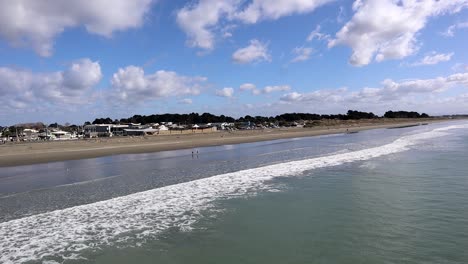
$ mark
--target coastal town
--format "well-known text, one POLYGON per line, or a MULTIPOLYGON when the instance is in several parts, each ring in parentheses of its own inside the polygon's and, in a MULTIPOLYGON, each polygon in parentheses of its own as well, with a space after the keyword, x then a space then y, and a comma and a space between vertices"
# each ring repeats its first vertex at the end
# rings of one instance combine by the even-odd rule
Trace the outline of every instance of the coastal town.
POLYGON ((192 133, 217 131, 217 129, 227 129, 235 126, 233 123, 219 123, 213 124, 211 123, 198 125, 196 124, 188 126, 176 124, 169 122, 165 122, 160 124, 156 123, 146 124, 135 123, 125 124, 91 124, 80 126, 73 125, 71 126, 61 125, 53 126, 47 126, 41 123, 29 124, 24 124, 19 126, 15 126, 12 134, 10 129, 2 130, 2 141, 43 141, 56 140, 54 141, 68 140, 87 139, 105 137, 128 136, 149 136, 153 135, 191 132, 192 133))
POLYGON ((380 123, 386 120, 407 118, 411 119, 432 118, 425 114, 402 111, 396 112, 388 111, 381 118, 371 113, 349 110, 346 115, 322 115, 297 113, 285 114, 274 117, 247 116, 236 119, 222 115, 218 116, 207 113, 200 115, 194 113, 186 115, 171 114, 146 116, 137 115, 131 118, 118 120, 113 120, 109 118, 98 118, 92 123, 87 121, 82 125, 72 125, 68 123, 61 125, 56 123, 47 125, 41 122, 17 125, 6 127, 0 127, 0 139, 2 143, 13 142, 56 141, 100 138, 121 137, 148 136, 179 134, 210 133, 220 131, 253 130, 287 128, 305 128, 337 126, 353 126, 364 120, 368 123, 380 123), (167 120, 171 118, 176 121, 151 122, 159 120, 167 120))

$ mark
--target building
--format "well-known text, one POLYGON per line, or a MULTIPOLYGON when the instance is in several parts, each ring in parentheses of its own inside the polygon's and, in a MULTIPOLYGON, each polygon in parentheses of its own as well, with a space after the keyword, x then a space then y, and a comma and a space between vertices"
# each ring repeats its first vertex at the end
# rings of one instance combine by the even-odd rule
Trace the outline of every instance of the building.
POLYGON ((158 130, 161 131, 167 131, 170 129, 164 125, 160 125, 159 127, 158 125, 158 130))
POLYGON ((220 122, 218 123, 208 123, 207 126, 212 127, 216 127, 218 131, 219 130, 224 130, 231 129, 235 127, 235 125, 234 123, 220 122))
POLYGON ((76 136, 72 135, 70 132, 62 131, 54 131, 50 133, 52 135, 52 139, 55 140, 67 140, 76 139, 76 136))
POLYGON ((112 125, 111 128, 111 135, 114 136, 121 136, 125 135, 125 129, 128 129, 129 127, 129 125, 112 125))
POLYGON ((39 131, 34 129, 29 129, 27 128, 22 131, 22 135, 24 140, 36 140, 38 139, 39 131))
POLYGON ((109 124, 96 124, 94 125, 88 125, 84 126, 84 137, 87 138, 106 137, 111 137, 112 133, 111 128, 115 125, 109 124))
POLYGON ((145 128, 141 129, 124 129, 124 135, 129 136, 138 136, 153 135, 157 134, 159 131, 159 129, 149 128, 145 128))

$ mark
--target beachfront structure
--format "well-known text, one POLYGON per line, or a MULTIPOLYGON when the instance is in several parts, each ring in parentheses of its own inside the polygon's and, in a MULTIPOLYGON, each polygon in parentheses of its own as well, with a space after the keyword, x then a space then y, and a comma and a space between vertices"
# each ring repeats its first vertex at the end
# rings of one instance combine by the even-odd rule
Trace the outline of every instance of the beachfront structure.
POLYGON ((84 126, 84 137, 88 138, 103 137, 111 137, 112 135, 111 127, 114 125, 110 124, 96 124, 94 125, 88 125, 84 126))
POLYGON ((48 130, 44 130, 38 134, 38 138, 42 140, 48 140, 53 139, 56 137, 50 133, 53 131, 48 130))
POLYGON ((52 131, 50 134, 52 135, 52 139, 55 140, 67 140, 76 139, 76 136, 70 133, 71 132, 61 131, 52 131))
MULTIPOLYGON (((107 137, 118 136, 135 136, 156 135, 173 130, 177 130, 181 131, 187 129, 187 126, 182 125, 178 125, 171 122, 165 122, 165 124, 158 124, 158 123, 142 125, 140 124, 103 124, 85 125, 83 129, 84 137, 87 138, 107 137)), ((195 124, 195 125, 191 127, 192 131, 197 129, 202 131, 217 131, 217 127, 206 124, 198 124, 200 125, 195 124)))
POLYGON ((187 126, 174 124, 170 126, 170 129, 175 130, 183 130, 187 128, 185 127, 187 126))
POLYGON ((170 129, 164 125, 160 125, 160 127, 159 125, 157 129, 160 131, 167 131, 170 129))
POLYGON ((22 134, 24 140, 36 140, 38 139, 39 131, 34 129, 30 129, 26 128, 28 129, 23 129, 22 134))
POLYGON ((158 133, 159 133, 159 129, 149 128, 144 128, 142 129, 124 129, 124 135, 129 136, 137 136, 154 135, 158 133))
POLYGON ((160 131, 167 131, 168 129, 166 126, 162 125, 155 128, 149 125, 133 124, 102 124, 88 125, 84 126, 84 137, 87 138, 105 137, 120 136, 136 136, 151 135, 156 134, 160 131))
POLYGON ((208 123, 207 126, 212 127, 216 127, 218 130, 222 130, 231 129, 235 127, 235 125, 234 123, 220 122, 218 123, 208 123))
POLYGON ((111 135, 114 136, 121 136, 125 135, 125 130, 129 128, 131 126, 127 125, 111 125, 110 131, 111 129, 111 135))

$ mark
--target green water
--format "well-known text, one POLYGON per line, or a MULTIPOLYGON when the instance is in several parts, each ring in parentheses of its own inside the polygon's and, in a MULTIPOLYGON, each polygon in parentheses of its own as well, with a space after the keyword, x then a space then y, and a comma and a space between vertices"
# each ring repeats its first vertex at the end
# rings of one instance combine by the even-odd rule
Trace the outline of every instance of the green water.
POLYGON ((218 202, 218 206, 224 210, 214 217, 202 220, 190 231, 169 230, 159 239, 148 241, 139 247, 104 250, 92 258, 92 263, 399 263, 468 263, 468 139, 467 137, 441 143, 449 146, 445 148, 430 148, 414 150, 393 156, 336 167, 307 172, 302 177, 277 179, 274 183, 281 192, 265 192, 256 196, 218 202))

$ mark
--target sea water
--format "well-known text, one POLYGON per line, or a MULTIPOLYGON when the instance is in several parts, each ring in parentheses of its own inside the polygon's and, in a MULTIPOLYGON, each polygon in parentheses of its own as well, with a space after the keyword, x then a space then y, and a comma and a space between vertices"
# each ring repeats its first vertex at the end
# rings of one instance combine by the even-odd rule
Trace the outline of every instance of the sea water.
POLYGON ((192 150, 172 151, 152 154, 124 155, 85 160, 6 168, 0 169, 0 263, 468 263, 468 131, 468 124, 464 122, 448 122, 432 125, 392 130, 380 129, 351 134, 283 140, 197 149, 199 154, 191 155, 192 150))

